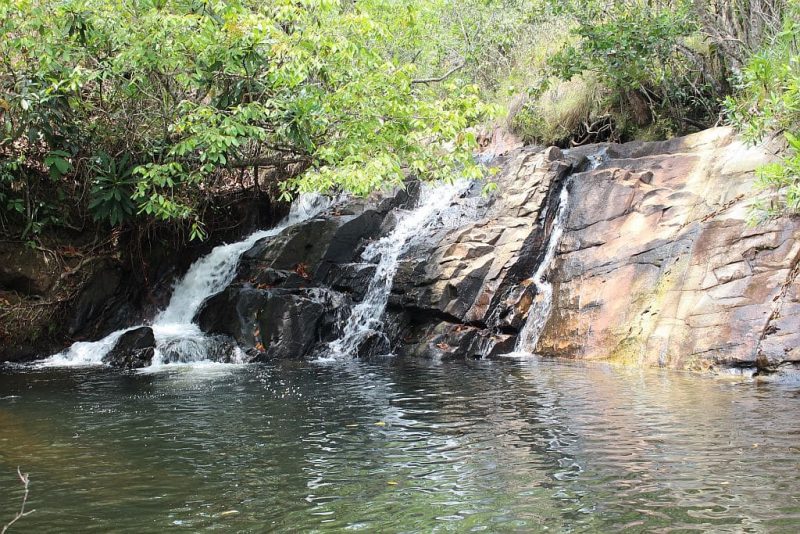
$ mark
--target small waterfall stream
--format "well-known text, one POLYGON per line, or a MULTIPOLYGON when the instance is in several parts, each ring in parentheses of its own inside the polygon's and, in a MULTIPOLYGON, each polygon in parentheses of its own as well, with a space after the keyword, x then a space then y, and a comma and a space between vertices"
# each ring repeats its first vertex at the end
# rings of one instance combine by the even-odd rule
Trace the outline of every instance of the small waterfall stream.
POLYGON ((371 335, 381 335, 382 317, 386 308, 393 281, 399 265, 399 258, 418 237, 437 224, 447 225, 448 221, 441 219, 454 201, 471 187, 472 183, 467 181, 462 181, 452 184, 423 184, 418 205, 413 209, 400 214, 399 219, 394 229, 382 238, 366 247, 361 258, 366 262, 373 262, 377 259, 377 266, 363 300, 354 307, 340 338, 329 345, 326 357, 331 358, 356 355, 360 344, 371 335))
MULTIPOLYGON (((205 299, 225 289, 233 280, 241 256, 261 239, 274 236, 291 226, 312 218, 331 205, 331 200, 317 195, 303 195, 295 201, 288 216, 274 228, 255 232, 239 242, 217 246, 208 254, 195 262, 175 287, 167 307, 156 315, 151 325, 156 342, 156 349, 152 365, 157 366, 168 362, 164 359, 166 354, 179 355, 170 359, 185 363, 209 360, 209 340, 193 320, 205 299)), ((144 325, 138 325, 113 332, 100 340, 92 342, 77 342, 65 350, 41 362, 41 366, 101 365, 103 357, 113 348, 121 334, 144 325)), ((237 360, 238 353, 231 360, 237 360)))
POLYGON ((563 227, 568 210, 569 198, 568 183, 562 187, 559 197, 558 209, 552 227, 545 254, 538 266, 536 271, 530 280, 535 286, 536 294, 528 313, 526 321, 519 334, 514 351, 530 353, 534 351, 539 338, 552 309, 553 291, 552 284, 547 280, 546 276, 551 268, 563 231, 563 227))
MULTIPOLYGON (((545 253, 534 274, 529 280, 535 285, 536 294, 529 310, 525 323, 518 336, 515 347, 515 353, 533 353, 552 310, 553 302, 553 287, 547 276, 552 266, 564 229, 569 207, 569 187, 573 176, 569 176, 561 189, 557 210, 552 226, 545 253)), ((587 170, 594 170, 604 163, 608 158, 607 147, 603 147, 595 153, 587 156, 588 163, 587 170)), ((543 215, 547 216, 547 207, 543 215)))

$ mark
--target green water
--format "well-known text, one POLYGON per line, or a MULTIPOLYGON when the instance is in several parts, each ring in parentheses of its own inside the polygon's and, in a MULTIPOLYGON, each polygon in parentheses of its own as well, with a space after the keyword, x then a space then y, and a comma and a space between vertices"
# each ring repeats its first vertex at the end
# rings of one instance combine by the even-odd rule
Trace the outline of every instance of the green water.
POLYGON ((23 492, 14 475, 18 465, 31 476, 29 515, 10 532, 161 532, 165 530, 244 532, 350 530, 393 532, 532 532, 663 532, 692 530, 726 532, 798 532, 800 519, 800 387, 717 380, 680 374, 539 361, 410 364, 388 360, 375 362, 351 361, 324 365, 286 362, 260 366, 214 366, 181 368, 155 374, 122 375, 105 369, 0 370, 0 524, 13 516, 23 492))

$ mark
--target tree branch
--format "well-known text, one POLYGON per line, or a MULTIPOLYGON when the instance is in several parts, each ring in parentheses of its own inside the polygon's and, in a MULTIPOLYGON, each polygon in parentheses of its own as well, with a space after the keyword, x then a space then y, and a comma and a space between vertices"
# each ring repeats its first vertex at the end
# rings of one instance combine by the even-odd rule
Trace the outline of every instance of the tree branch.
POLYGON ((454 67, 441 76, 437 77, 420 79, 413 79, 410 84, 424 84, 440 82, 444 80, 453 74, 461 69, 467 64, 463 60, 460 64, 454 67))
POLYGON ((25 511, 25 507, 27 502, 29 490, 28 487, 29 481, 29 477, 28 473, 23 474, 18 466, 18 476, 24 487, 24 494, 20 511, 16 513, 15 517, 0 530, 0 534, 5 534, 12 525, 21 518, 33 513, 36 510, 25 511))

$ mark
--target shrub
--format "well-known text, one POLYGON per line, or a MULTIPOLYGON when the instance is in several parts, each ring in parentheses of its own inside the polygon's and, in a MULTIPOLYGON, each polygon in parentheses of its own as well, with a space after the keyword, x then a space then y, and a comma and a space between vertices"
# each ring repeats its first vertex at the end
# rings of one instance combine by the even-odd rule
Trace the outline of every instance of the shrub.
POLYGON ((583 126, 596 121, 602 113, 603 88, 590 78, 575 77, 568 81, 555 81, 538 95, 533 94, 521 107, 512 120, 512 130, 522 138, 524 142, 533 142, 548 145, 568 146, 570 141, 583 126))
POLYGON ((406 168, 425 180, 451 176, 455 171, 475 176, 479 173, 470 156, 475 138, 466 131, 487 111, 469 83, 449 83, 444 91, 432 84, 415 83, 416 65, 378 44, 391 42, 392 20, 378 20, 360 6, 334 0, 197 2, 191 0, 119 2, 108 0, 14 0, 0 4, 0 27, 5 37, 0 44, 0 199, 4 226, 17 222, 35 230, 53 220, 50 214, 62 209, 73 218, 91 217, 110 225, 165 223, 191 227, 193 236, 202 236, 202 222, 196 208, 210 192, 246 182, 252 187, 279 190, 285 198, 301 191, 343 189, 359 194, 404 181, 406 168))
POLYGON ((726 109, 731 122, 741 130, 746 138, 752 142, 759 142, 767 135, 776 133, 783 134, 788 144, 786 152, 781 161, 761 167, 757 187, 765 193, 765 198, 755 203, 754 219, 758 220, 787 213, 800 213, 800 109, 800 41, 800 3, 794 1, 785 13, 783 28, 762 49, 752 56, 738 78, 736 94, 726 100, 726 109))
POLYGON ((571 12, 576 22, 573 32, 577 38, 576 43, 565 48, 550 59, 550 66, 554 75, 565 80, 588 73, 609 89, 618 113, 626 116, 640 127, 668 117, 680 129, 703 126, 702 119, 715 115, 717 94, 707 69, 703 67, 701 55, 691 47, 701 29, 694 14, 694 4, 688 1, 643 3, 632 1, 607 4, 600 2, 586 2, 583 9, 574 8, 571 12))

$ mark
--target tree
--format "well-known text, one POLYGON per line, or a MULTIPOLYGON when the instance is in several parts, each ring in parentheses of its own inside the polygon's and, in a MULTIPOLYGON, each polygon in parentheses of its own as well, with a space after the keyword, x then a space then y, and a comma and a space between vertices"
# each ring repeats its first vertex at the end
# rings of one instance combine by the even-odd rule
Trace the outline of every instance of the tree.
POLYGON ((193 238, 204 235, 197 207, 210 193, 235 184, 271 190, 287 199, 297 192, 343 190, 362 195, 378 187, 402 184, 408 171, 424 179, 447 178, 459 173, 474 177, 480 174, 470 155, 476 139, 467 129, 487 111, 472 85, 449 82, 445 88, 413 83, 416 69, 413 59, 391 53, 383 44, 391 41, 391 20, 378 20, 357 5, 334 0, 216 1, 184 0, 64 0, 56 3, 39 0, 14 0, 0 4, 0 26, 6 38, 0 42, 0 111, 0 200, 4 226, 23 220, 22 234, 32 234, 44 224, 64 222, 58 212, 66 205, 72 218, 90 216, 114 226, 131 222, 166 221, 191 225, 193 238))

